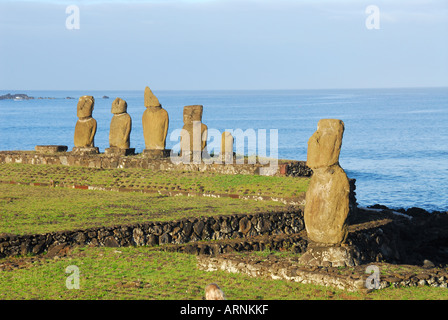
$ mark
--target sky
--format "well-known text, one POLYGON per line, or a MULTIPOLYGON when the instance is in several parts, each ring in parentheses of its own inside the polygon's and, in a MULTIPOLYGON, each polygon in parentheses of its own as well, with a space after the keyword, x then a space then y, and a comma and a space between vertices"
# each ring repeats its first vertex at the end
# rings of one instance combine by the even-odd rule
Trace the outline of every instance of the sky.
POLYGON ((325 1, 273 0, 223 0, 81 1, 12 1, 0 0, 0 90, 139 90, 147 85, 158 90, 248 90, 356 88, 423 87, 448 86, 448 0, 368 0, 325 1), (79 29, 74 27, 73 11, 66 11, 71 4, 79 8, 79 29), (378 8, 376 17, 366 10, 371 4, 378 8), (367 28, 366 21, 377 28, 367 28))

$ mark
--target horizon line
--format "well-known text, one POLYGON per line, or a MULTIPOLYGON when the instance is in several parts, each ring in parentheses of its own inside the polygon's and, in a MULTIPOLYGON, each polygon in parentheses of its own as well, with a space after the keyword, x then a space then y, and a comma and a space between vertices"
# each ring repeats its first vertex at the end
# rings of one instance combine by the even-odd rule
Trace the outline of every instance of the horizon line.
MULTIPOLYGON (((438 89, 448 88, 448 85, 442 85, 440 86, 407 86, 385 87, 355 87, 335 88, 337 87, 329 88, 306 88, 264 89, 153 89, 159 91, 290 91, 313 90, 366 90, 389 89, 438 89)), ((140 91, 145 89, 141 89, 0 89, 0 91, 140 91)))

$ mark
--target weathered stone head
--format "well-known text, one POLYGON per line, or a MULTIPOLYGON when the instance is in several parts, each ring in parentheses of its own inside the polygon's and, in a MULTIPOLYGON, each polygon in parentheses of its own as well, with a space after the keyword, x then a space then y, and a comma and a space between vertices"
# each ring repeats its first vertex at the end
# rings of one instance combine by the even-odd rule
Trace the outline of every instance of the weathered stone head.
POLYGON ((87 95, 79 98, 78 104, 77 107, 77 117, 80 119, 91 117, 92 115, 93 110, 94 106, 94 97, 92 96, 87 96, 87 95))
POLYGON ((144 103, 145 107, 161 107, 161 105, 158 99, 152 92, 148 86, 147 86, 144 91, 144 103))
POLYGON ((339 163, 339 158, 344 130, 344 124, 342 120, 334 119, 323 119, 318 122, 317 130, 310 138, 308 142, 307 161, 307 166, 313 169, 324 167, 328 167, 333 165, 339 163))
POLYGON ((127 102, 124 100, 120 98, 117 98, 113 101, 111 111, 114 114, 119 114, 126 113, 127 111, 127 102))
POLYGON ((188 105, 190 106, 185 106, 183 112, 183 120, 185 125, 188 125, 193 123, 193 121, 202 121, 203 107, 202 105, 188 105))

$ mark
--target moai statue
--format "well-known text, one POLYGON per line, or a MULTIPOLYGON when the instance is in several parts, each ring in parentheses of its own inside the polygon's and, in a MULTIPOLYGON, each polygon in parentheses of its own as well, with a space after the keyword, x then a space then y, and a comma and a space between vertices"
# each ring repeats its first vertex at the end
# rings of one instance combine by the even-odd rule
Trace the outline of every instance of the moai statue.
POLYGON ((308 237, 313 242, 305 254, 301 257, 301 261, 309 264, 341 266, 346 265, 356 265, 356 250, 352 247, 342 246, 348 234, 347 221, 349 211, 349 201, 350 185, 346 174, 339 164, 339 159, 344 129, 344 124, 341 120, 333 119, 323 119, 318 122, 317 130, 308 141, 307 166, 314 171, 306 195, 306 201, 304 213, 304 221, 308 237))
POLYGON ((113 101, 111 111, 114 116, 113 116, 110 124, 109 141, 110 148, 105 149, 105 154, 120 155, 127 155, 134 154, 135 149, 130 147, 130 135, 132 128, 132 120, 130 116, 127 112, 127 105, 126 101, 119 98, 117 98, 113 101))
POLYGON ((93 96, 81 96, 79 100, 77 107, 77 112, 78 120, 75 127, 74 144, 73 153, 99 153, 99 149, 94 146, 94 137, 96 133, 97 128, 97 124, 96 120, 92 117, 92 113, 94 108, 94 100, 93 96))
POLYGON ((222 161, 227 164, 233 163, 233 156, 234 142, 234 138, 230 132, 224 132, 222 133, 221 146, 221 153, 222 161))
POLYGON ((169 156, 170 150, 165 150, 169 121, 169 117, 167 112, 162 106, 156 96, 152 92, 149 87, 146 87, 144 94, 144 102, 146 109, 143 114, 142 119, 143 131, 145 143, 145 147, 144 154, 150 157, 156 158, 169 156))
POLYGON ((183 116, 184 125, 182 129, 180 147, 181 145, 181 154, 183 158, 192 159, 196 162, 201 161, 202 157, 202 152, 206 149, 207 137, 207 127, 202 121, 203 105, 190 105, 184 107, 183 116))

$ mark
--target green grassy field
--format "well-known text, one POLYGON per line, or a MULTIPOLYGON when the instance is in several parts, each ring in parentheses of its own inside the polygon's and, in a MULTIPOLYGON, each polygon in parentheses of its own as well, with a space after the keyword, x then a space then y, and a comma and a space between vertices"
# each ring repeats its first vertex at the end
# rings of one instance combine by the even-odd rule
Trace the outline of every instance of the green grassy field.
POLYGON ((180 219, 186 217, 214 216, 218 215, 283 210, 285 206, 279 202, 271 201, 239 200, 241 199, 179 196, 173 197, 150 193, 101 191, 61 188, 40 187, 21 185, 0 184, 0 233, 25 234, 43 233, 57 231, 83 229, 94 227, 133 224, 149 221, 164 221, 180 219))
POLYGON ((41 260, 26 268, 0 272, 0 299, 91 299, 95 300, 104 299, 174 299, 201 300, 204 296, 204 288, 207 284, 215 282, 222 288, 228 300, 289 300, 316 299, 321 300, 382 299, 402 300, 413 299, 448 299, 448 290, 443 288, 418 287, 412 288, 389 288, 366 293, 356 293, 315 285, 306 285, 283 280, 276 280, 250 277, 245 275, 229 273, 223 271, 205 272, 197 269, 195 256, 187 254, 161 252, 149 247, 103 248, 86 248, 77 249, 66 258, 41 260), (67 278, 72 274, 64 272, 68 266, 78 266, 80 276, 79 289, 67 289, 66 284, 67 278))
MULTIPOLYGON (((224 289, 228 299, 295 299, 448 299, 448 289, 427 287, 384 289, 368 293, 352 293, 315 285, 304 285, 283 280, 252 278, 244 275, 221 272, 204 272, 197 269, 195 255, 164 252, 155 247, 102 248, 82 247, 76 249, 67 256, 56 259, 39 259, 23 268, 0 272, 0 299, 202 299, 204 286, 215 281, 224 289), (64 270, 71 265, 77 266, 80 271, 80 289, 69 290, 65 285, 68 275, 64 270)), ((147 221, 164 221, 189 217, 210 216, 238 213, 249 213, 284 210, 284 205, 279 202, 184 196, 170 197, 153 193, 121 192, 0 184, 0 233, 26 234, 135 223, 147 221)), ((102 170, 76 167, 16 165, 0 165, 0 181, 40 182, 47 183, 51 180, 64 183, 145 188, 149 186, 199 190, 214 192, 242 192, 289 196, 306 191, 308 179, 250 176, 224 176, 195 173, 158 173, 146 170, 102 170)), ((7 260, 27 261, 33 257, 0 258, 0 265, 7 260)))
POLYGON ((207 193, 250 195, 260 195, 282 197, 297 197, 308 189, 309 178, 278 177, 251 175, 228 175, 205 172, 186 172, 172 171, 156 172, 151 170, 135 169, 103 169, 54 165, 4 164, 0 164, 0 181, 13 181, 23 183, 52 183, 56 185, 88 185, 109 188, 126 188, 171 191, 181 191, 207 193))

